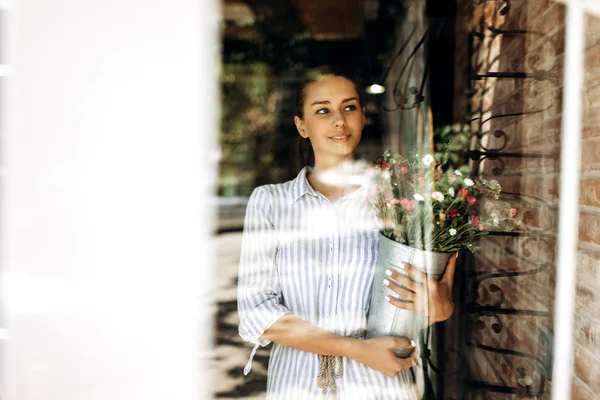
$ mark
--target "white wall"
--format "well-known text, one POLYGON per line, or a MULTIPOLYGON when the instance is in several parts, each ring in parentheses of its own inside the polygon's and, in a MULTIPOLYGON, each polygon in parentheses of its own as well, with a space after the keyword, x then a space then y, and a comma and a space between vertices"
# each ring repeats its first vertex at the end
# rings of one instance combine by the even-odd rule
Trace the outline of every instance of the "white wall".
POLYGON ((197 399, 209 391, 201 371, 210 330, 206 291, 211 280, 212 256, 207 244, 211 223, 207 197, 217 174, 209 156, 216 134, 217 5, 207 0, 17 0, 9 14, 9 59, 12 74, 4 80, 3 95, 8 104, 1 112, 3 162, 2 225, 1 297, 8 334, 0 399, 108 400, 197 399))

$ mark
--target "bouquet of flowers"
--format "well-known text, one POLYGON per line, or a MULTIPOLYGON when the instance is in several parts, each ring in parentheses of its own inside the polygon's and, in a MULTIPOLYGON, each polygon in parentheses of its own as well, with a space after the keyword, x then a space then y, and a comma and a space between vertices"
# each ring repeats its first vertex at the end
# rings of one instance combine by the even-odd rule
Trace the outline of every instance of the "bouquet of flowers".
POLYGON ((518 222, 515 218, 518 211, 506 203, 498 200, 502 187, 494 180, 482 180, 465 176, 460 170, 444 171, 441 164, 437 163, 432 155, 410 160, 387 151, 376 160, 376 170, 373 185, 370 190, 368 200, 376 212, 381 225, 380 230, 382 235, 394 241, 417 249, 449 254, 465 247, 474 253, 478 248, 474 241, 475 237, 487 234, 490 230, 505 231, 513 229, 518 222))
MULTIPOLYGON (((445 171, 432 155, 427 155, 410 160, 387 151, 376 160, 374 179, 367 200, 376 211, 380 224, 380 237, 368 315, 367 338, 390 335, 417 340, 424 317, 417 313, 392 306, 386 299, 389 289, 381 282, 388 277, 385 272, 392 269, 403 276, 402 264, 407 263, 438 281, 444 273, 450 254, 465 247, 474 253, 478 249, 474 239, 478 236, 486 234, 491 230, 511 230, 516 224, 517 210, 498 200, 501 188, 496 180, 487 181, 468 177, 459 170, 445 171)), ((394 349, 395 354, 399 357, 408 357, 411 349, 394 349)))

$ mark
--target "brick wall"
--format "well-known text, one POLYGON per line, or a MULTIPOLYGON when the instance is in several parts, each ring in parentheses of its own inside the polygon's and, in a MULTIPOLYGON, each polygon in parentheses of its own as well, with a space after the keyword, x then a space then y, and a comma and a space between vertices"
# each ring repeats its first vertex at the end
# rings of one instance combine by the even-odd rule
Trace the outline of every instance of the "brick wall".
POLYGON ((574 399, 596 399, 600 397, 600 18, 587 16, 586 24, 585 83, 583 97, 584 110, 582 140, 582 169, 580 197, 580 216, 579 249, 577 264, 577 283, 574 334, 574 377, 572 391, 574 399))
MULTIPOLYGON (((447 379, 445 398, 458 398, 460 393, 475 397, 485 392, 488 399, 521 398, 551 398, 550 372, 543 366, 551 356, 551 347, 546 340, 552 340, 556 250, 560 178, 560 156, 565 7, 550 0, 512 1, 508 13, 500 13, 505 2, 476 2, 463 0, 458 2, 455 98, 455 119, 459 122, 473 118, 491 119, 481 127, 476 119, 471 126, 471 131, 491 132, 479 140, 474 137, 471 148, 502 148, 501 152, 520 153, 523 157, 501 157, 501 161, 488 160, 473 167, 483 178, 499 180, 505 192, 516 193, 503 197, 516 206, 523 221, 520 237, 488 236, 481 240, 482 251, 473 258, 465 261, 461 304, 462 312, 445 325, 446 348, 457 348, 463 356, 463 380, 447 379), (470 67, 475 72, 551 71, 552 79, 520 78, 471 80, 466 74, 470 67), (509 30, 526 30, 531 33, 494 35, 488 26, 509 30), (485 33, 484 37, 473 40, 473 53, 469 54, 469 35, 472 31, 485 33), (498 307, 493 313, 476 313, 477 306, 498 307), (498 393, 498 387, 514 389, 512 394, 498 393), (495 131, 503 131, 505 135, 494 136, 495 131), (469 96, 465 90, 470 84, 472 88, 469 96), (519 114, 514 116, 497 117, 507 114, 519 114)), ((579 257, 577 261, 577 296, 576 300, 573 384, 573 399, 595 399, 600 397, 600 200, 600 19, 588 17, 586 21, 586 43, 583 136, 579 257)))

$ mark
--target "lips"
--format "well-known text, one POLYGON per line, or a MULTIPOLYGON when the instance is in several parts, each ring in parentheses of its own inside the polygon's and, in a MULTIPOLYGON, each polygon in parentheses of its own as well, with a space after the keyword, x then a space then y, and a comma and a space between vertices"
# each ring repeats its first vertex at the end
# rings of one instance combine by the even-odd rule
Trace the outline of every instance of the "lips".
POLYGON ((349 138, 352 135, 345 133, 337 135, 328 137, 330 139, 335 142, 342 143, 343 143, 347 142, 349 138))

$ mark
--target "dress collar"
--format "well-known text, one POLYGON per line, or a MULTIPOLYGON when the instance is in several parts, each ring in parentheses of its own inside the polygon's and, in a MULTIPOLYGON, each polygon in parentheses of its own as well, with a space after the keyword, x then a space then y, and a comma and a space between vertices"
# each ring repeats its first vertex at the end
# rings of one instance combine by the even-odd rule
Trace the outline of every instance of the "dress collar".
MULTIPOLYGON (((288 190, 289 200, 290 198, 290 204, 292 204, 305 195, 308 195, 317 197, 322 195, 312 188, 312 187, 308 181, 307 175, 313 171, 313 167, 305 166, 299 173, 295 179, 292 182, 288 190)), ((365 180, 359 189, 341 198, 353 198, 359 196, 365 196, 368 191, 368 180, 365 180)), ((366 177, 365 172, 365 167, 366 163, 361 162, 358 167, 358 171, 366 177)))
POLYGON ((316 192, 310 185, 307 178, 307 174, 313 171, 312 167, 305 166, 300 172, 297 177, 293 180, 289 188, 288 192, 290 200, 290 205, 306 194, 314 196, 319 196, 316 192))

